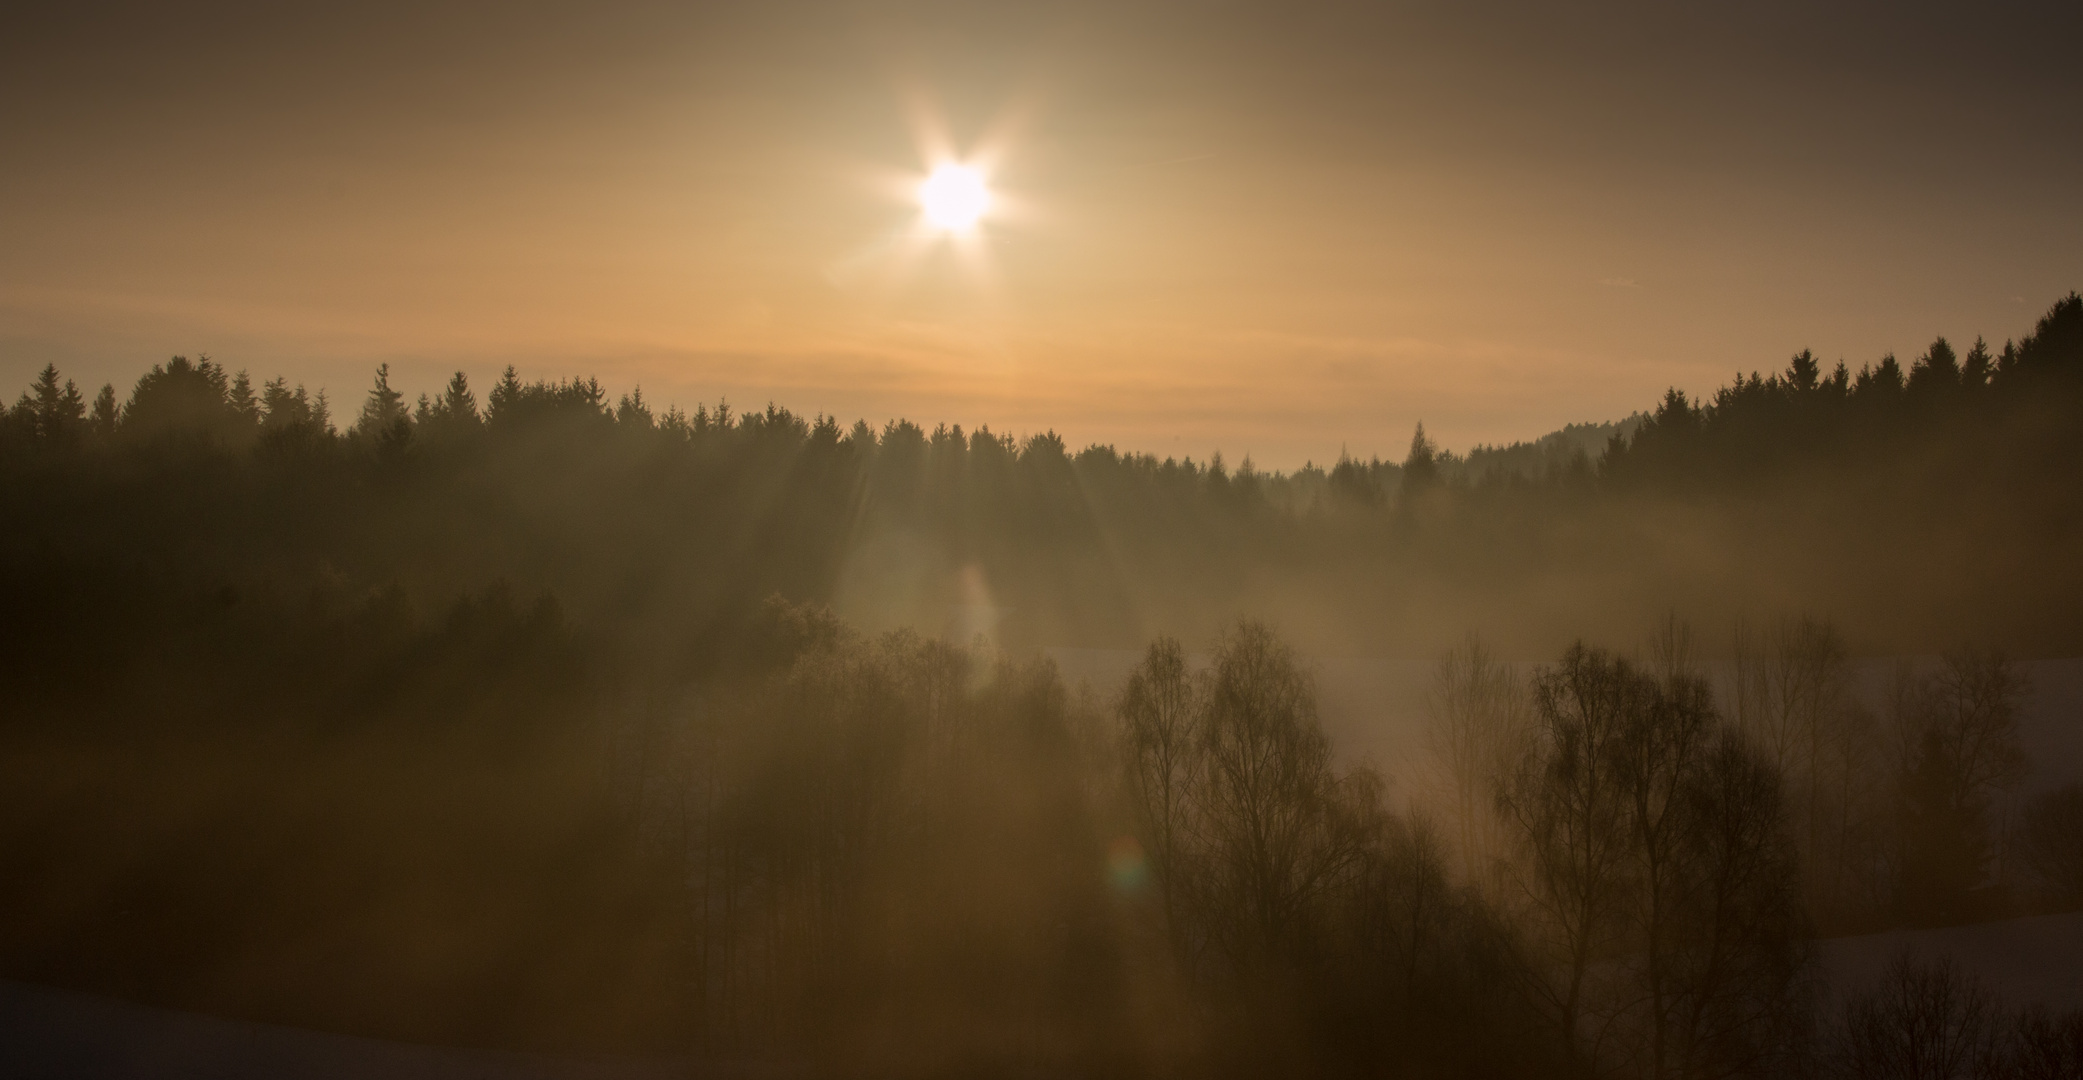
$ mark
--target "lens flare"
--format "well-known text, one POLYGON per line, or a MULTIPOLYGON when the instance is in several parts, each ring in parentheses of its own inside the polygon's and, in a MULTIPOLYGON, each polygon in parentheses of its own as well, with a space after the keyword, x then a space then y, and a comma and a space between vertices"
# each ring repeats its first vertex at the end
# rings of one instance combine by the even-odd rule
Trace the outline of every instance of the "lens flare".
POLYGON ((1108 856, 1108 878, 1116 891, 1125 894, 1135 894, 1143 888, 1148 878, 1148 865, 1142 848, 1133 837, 1124 836, 1117 839, 1110 845, 1108 856))

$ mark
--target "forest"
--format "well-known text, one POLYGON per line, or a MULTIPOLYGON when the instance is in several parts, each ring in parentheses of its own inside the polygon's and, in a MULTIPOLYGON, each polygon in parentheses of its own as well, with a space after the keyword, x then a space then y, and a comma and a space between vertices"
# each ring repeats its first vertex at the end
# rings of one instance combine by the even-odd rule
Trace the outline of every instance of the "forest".
POLYGON ((801 1075, 2079 1077, 2083 1015, 2014 1009, 1945 961, 1904 955, 1870 991, 1838 1001, 1816 984, 1818 939, 2083 908, 2083 786, 2047 791, 1998 816, 2029 766, 2017 734, 2028 660, 2083 655, 2083 297, 2069 294, 2016 340, 1831 367, 1807 351, 1697 399, 1675 389, 1635 416, 1456 455, 1417 431, 1402 462, 1344 460, 1288 472, 952 427, 655 404, 583 377, 399 390, 385 367, 356 401, 178 356, 92 396, 49 366, 0 420, 0 975, 256 1020, 434 1043, 571 1053, 649 1052, 801 1075), (1421 656, 1433 661, 1420 788, 1343 754, 1324 731, 1312 655, 1421 656), (1044 648, 1132 650, 1134 671, 1120 686, 1072 682, 1044 648), (1860 658, 1895 658, 1878 692, 1860 681, 1860 658))

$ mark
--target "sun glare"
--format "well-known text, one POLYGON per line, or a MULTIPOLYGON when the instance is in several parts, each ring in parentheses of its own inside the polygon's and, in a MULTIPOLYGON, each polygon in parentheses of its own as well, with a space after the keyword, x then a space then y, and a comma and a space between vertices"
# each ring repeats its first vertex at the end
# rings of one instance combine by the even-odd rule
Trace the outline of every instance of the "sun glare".
POLYGON ((974 228, 990 207, 991 196, 981 173, 973 167, 950 163, 937 166, 919 187, 918 196, 925 218, 935 228, 950 232, 966 232, 974 228))

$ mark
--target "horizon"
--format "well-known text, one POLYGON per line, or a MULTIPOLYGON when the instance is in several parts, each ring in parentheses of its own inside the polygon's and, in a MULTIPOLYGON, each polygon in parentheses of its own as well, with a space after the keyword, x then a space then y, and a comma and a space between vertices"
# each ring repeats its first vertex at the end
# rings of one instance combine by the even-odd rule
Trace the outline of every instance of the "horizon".
POLYGON ((1207 9, 1148 4, 1049 8, 795 4, 690 12, 450 7, 260 14, 229 4, 168 16, 122 5, 40 15, 0 49, 0 125, 18 151, 0 193, 0 376, 20 386, 50 362, 85 386, 125 382, 170 355, 198 355, 350 396, 385 362, 403 386, 432 387, 460 368, 482 386, 507 363, 549 379, 582 373, 683 407, 724 397, 846 417, 920 417, 1179 456, 1213 451, 1284 470, 1352 455, 1399 459, 1416 423, 1457 451, 1632 414, 1672 385, 1699 397, 1737 372, 1776 371, 1801 348, 1853 368, 1948 339, 2021 337, 2047 303, 2083 283, 2083 226, 2066 207, 2083 171, 2078 74, 2061 56, 2066 10, 2026 3, 1956 13, 1862 5, 1689 14, 1626 4, 1565 16, 1513 4, 1488 12, 1319 5, 1283 17, 1246 5, 1207 9), (992 197, 972 235, 923 234, 911 193, 932 168, 974 161, 992 197))
MULTIPOLYGON (((928 421, 899 415, 882 418, 881 424, 872 424, 865 415, 852 419, 881 434, 897 424, 909 423, 928 433, 945 428, 974 434, 987 432, 1023 444, 1033 436, 1057 435, 1073 453, 1089 448, 1103 449, 1129 456, 1145 456, 1162 461, 1176 460, 1190 465, 1196 462, 1194 451, 1152 450, 1095 440, 1076 440, 1049 426, 1031 430, 993 430, 988 423, 970 425, 941 418, 928 421)), ((1619 416, 1566 421, 1546 431, 1455 447, 1442 444, 1419 418, 1413 425, 1413 439, 1421 433, 1436 451, 1465 460, 1472 454, 1535 445, 1552 437, 1563 435, 1573 430, 1625 426, 1654 412, 1653 403, 1648 407, 1637 407, 1619 416)), ((1320 471, 1345 460, 1393 465, 1405 459, 1392 454, 1355 454, 1341 441, 1339 455, 1320 461, 1306 457, 1301 464, 1275 463, 1270 466, 1247 449, 1235 455, 1219 444, 1202 452, 1198 460, 1203 465, 1219 460, 1240 466, 1249 465, 1276 478, 1313 469, 1320 471)), ((356 398, 351 393, 343 398, 332 394, 331 387, 305 385, 279 372, 269 375, 242 368, 232 368, 203 352, 191 357, 177 355, 169 359, 214 363, 228 374, 248 377, 255 385, 279 377, 296 390, 308 390, 315 399, 322 396, 328 407, 336 409, 347 403, 351 416, 356 398)), ((698 400, 691 409, 676 400, 660 401, 641 393, 640 383, 625 390, 602 383, 605 404, 625 399, 632 393, 640 394, 640 402, 661 418, 674 411, 691 417, 696 409, 706 410, 712 402, 698 400)), ((470 372, 459 369, 439 378, 428 390, 398 389, 408 406, 417 399, 435 397, 453 376, 462 375, 473 390, 488 389, 498 378, 473 376, 470 372)), ((498 370, 531 385, 556 385, 598 382, 598 376, 523 374, 510 364, 498 370)), ((853 425, 840 415, 820 411, 806 412, 796 410, 786 403, 769 398, 762 408, 775 409, 807 421, 829 419, 847 428, 853 425)), ((1714 391, 1672 386, 1666 389, 1677 391, 1701 406, 1712 401, 1714 392, 1730 387, 1730 381, 1715 385, 1714 391)), ((1868 363, 1854 367, 1842 359, 1833 363, 1816 358, 1826 375, 1839 366, 1854 376, 1871 370, 1875 365, 1868 363)), ((1786 374, 1784 369, 1752 369, 1746 373, 1740 369, 1732 374, 1732 381, 1749 377, 1781 378, 1786 374)), ((1905 374, 1923 358, 1914 355, 1906 360, 1889 351, 1880 360, 1897 362, 1905 374)), ((90 397, 97 389, 91 385, 82 385, 67 372, 57 371, 58 377, 79 386, 80 394, 90 397)), ((742 418, 748 411, 729 402, 727 396, 720 396, 713 404, 727 407, 742 418)), ((2009 350, 2016 339, 2007 337, 2000 346, 1991 345, 1991 353, 2009 350)), ((102 385, 115 391, 119 404, 128 396, 112 381, 102 385)), ((145 370, 156 370, 166 362, 161 360, 145 370)), ((1953 343, 1943 334, 1934 340, 1953 343)), ((1595 463, 1601 455, 1594 454, 1590 455, 1595 463)), ((2069 298, 2078 294, 2072 289, 2069 298)))

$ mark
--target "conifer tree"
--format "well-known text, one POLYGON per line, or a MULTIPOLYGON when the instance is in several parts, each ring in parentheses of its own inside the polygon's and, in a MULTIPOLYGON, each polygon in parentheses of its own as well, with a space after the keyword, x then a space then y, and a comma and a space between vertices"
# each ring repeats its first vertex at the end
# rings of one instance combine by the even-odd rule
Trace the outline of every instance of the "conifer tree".
POLYGON ((499 381, 489 395, 485 418, 488 423, 498 424, 513 419, 513 411, 520 401, 523 391, 523 387, 513 366, 508 365, 504 370, 499 381))
POLYGON ((377 370, 373 386, 368 395, 355 428, 355 435, 372 440, 382 449, 396 449, 411 437, 411 418, 403 402, 403 393, 390 387, 388 365, 382 363, 377 370))
POLYGON ((475 427, 480 421, 476 401, 465 374, 459 370, 454 373, 434 407, 434 413, 442 423, 475 427))
POLYGON ((89 430, 97 440, 105 442, 115 438, 120 421, 120 412, 112 384, 104 384, 94 400, 89 420, 89 430))
POLYGON ((1921 395, 1941 394, 1959 387, 1961 380, 1961 372, 1956 354, 1948 341, 1943 336, 1936 338, 1925 354, 1912 364, 1908 390, 1921 395))
POLYGON ((317 432, 330 431, 322 390, 315 404, 304 387, 299 385, 292 392, 284 378, 279 377, 264 384, 260 402, 262 429, 271 432, 295 429, 317 432))
POLYGON ((140 378, 123 413, 123 430, 132 438, 153 439, 165 437, 200 438, 215 442, 234 442, 251 429, 242 429, 242 421, 231 402, 232 384, 224 369, 204 355, 191 362, 187 357, 175 356, 162 365, 156 365, 140 378))
POLYGON ((57 444, 72 441, 86 416, 85 403, 76 386, 70 379, 61 384, 55 364, 47 364, 33 385, 33 400, 25 393, 21 404, 26 407, 36 436, 46 443, 57 444))
POLYGON ((1787 375, 1787 382, 1797 391, 1804 393, 1816 390, 1820 374, 1820 366, 1810 350, 1805 349, 1793 357, 1790 363, 1787 375))
POLYGON ((1962 364, 1961 381, 1963 386, 1971 390, 1986 387, 1989 383, 1994 371, 1992 358, 1985 340, 1979 334, 1962 364))
POLYGON ((246 370, 241 370, 233 378, 227 396, 227 402, 234 416, 244 425, 250 428, 257 427, 260 421, 260 410, 246 370))
POLYGON ((618 423, 644 428, 653 427, 654 419, 651 408, 645 403, 640 386, 633 389, 631 393, 622 396, 615 412, 618 423))
POLYGON ((1437 485, 1439 478, 1437 446, 1427 437, 1421 421, 1416 427, 1405 462, 1402 467, 1401 492, 1406 497, 1437 485))

